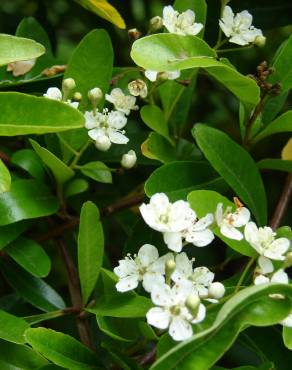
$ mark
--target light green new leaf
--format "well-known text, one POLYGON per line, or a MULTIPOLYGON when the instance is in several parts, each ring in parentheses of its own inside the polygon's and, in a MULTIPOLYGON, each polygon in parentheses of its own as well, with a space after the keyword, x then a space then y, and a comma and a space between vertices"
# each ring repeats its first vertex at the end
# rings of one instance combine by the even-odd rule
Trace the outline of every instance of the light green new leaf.
POLYGON ((84 165, 80 166, 79 167, 80 171, 86 176, 98 182, 105 183, 112 183, 112 174, 110 170, 107 165, 106 166, 103 162, 97 161, 93 162, 90 162, 84 165))
POLYGON ((56 197, 52 195, 49 189, 44 184, 34 180, 18 180, 13 182, 10 191, 5 193, 0 194, 0 226, 6 225, 27 219, 30 219, 48 216, 55 213, 59 206, 56 197), (13 203, 13 209, 10 207, 13 203))
POLYGON ((156 169, 149 177, 145 184, 145 192, 148 197, 150 197, 156 193, 161 192, 166 193, 170 200, 174 201, 182 199, 186 199, 187 195, 193 190, 200 189, 220 190, 224 190, 226 187, 224 180, 213 169, 207 162, 197 161, 198 162, 182 161, 174 162, 168 163, 156 169))
MULTIPOLYGON (((2 310, 0 310, 0 338, 5 340, 11 342, 18 344, 24 344, 25 342, 24 337, 24 333, 27 328, 29 328, 29 326, 24 320, 20 318, 10 314, 2 310)), ((2 347, 1 350, 2 352, 2 347)))
MULTIPOLYGON (((190 193, 187 198, 192 208, 197 214, 199 218, 203 217, 208 213, 214 214, 216 210, 218 203, 222 203, 224 208, 231 207, 235 212, 235 204, 230 201, 225 197, 218 193, 214 191, 206 190, 195 190, 190 193)), ((251 257, 256 257, 257 253, 244 239, 240 241, 234 240, 226 237, 221 234, 220 230, 217 226, 211 229, 217 237, 218 236, 226 244, 236 251, 243 255, 251 257)))
POLYGON ((8 64, 12 62, 19 61, 27 60, 36 58, 45 53, 45 48, 40 44, 32 40, 25 38, 18 37, 5 34, 0 34, 0 66, 8 64))
POLYGON ((156 132, 165 138, 172 144, 173 142, 169 135, 169 131, 167 122, 164 115, 162 111, 158 106, 152 105, 146 105, 141 108, 140 113, 142 119, 144 123, 154 131, 156 132))
POLYGON ((11 178, 9 170, 7 168, 1 159, 0 160, 0 193, 3 193, 9 191, 11 186, 11 178))
POLYGON ((206 370, 211 368, 216 362, 230 347, 240 332, 250 325, 259 326, 266 326, 273 325, 282 320, 289 313, 291 309, 292 287, 284 284, 263 284, 265 285, 252 286, 241 291, 231 298, 223 305, 211 327, 194 335, 192 338, 174 347, 155 362, 150 370, 178 369, 189 370, 193 369, 193 364, 196 364, 196 370, 206 370), (274 293, 282 294, 288 298, 281 300, 270 298, 269 295, 274 293))
POLYGON ((292 110, 286 112, 277 118, 269 124, 266 128, 253 138, 253 143, 256 143, 266 137, 277 133, 288 132, 292 132, 292 110))
POLYGON ((34 134, 40 134, 70 130, 82 127, 84 126, 84 117, 81 112, 65 103, 58 101, 15 92, 0 92, 0 104, 1 108, 0 113, 0 135, 5 136, 12 136, 34 134))
POLYGON ((254 215, 258 223, 262 225, 266 224, 267 218, 267 205, 265 189, 258 169, 254 161, 248 152, 235 142, 227 135, 223 132, 203 124, 196 124, 192 131, 198 145, 208 160, 214 168, 223 178, 235 192, 235 195, 239 197, 250 209, 254 215))
POLYGON ((30 142, 33 148, 37 154, 41 159, 46 166, 51 170, 58 184, 62 184, 66 182, 74 176, 74 171, 47 149, 42 147, 35 141, 31 139, 30 138, 30 142))
POLYGON ((283 329, 283 340, 286 347, 290 350, 292 350, 292 328, 284 326, 283 329))
POLYGON ((71 370, 89 370, 98 369, 98 359, 94 353, 74 338, 68 335, 50 329, 42 328, 31 328, 26 330, 25 335, 26 340, 32 347, 34 349, 40 353, 46 358, 55 364, 71 370))
POLYGON ((292 160, 271 159, 263 159, 257 163, 258 168, 261 169, 266 169, 282 171, 287 172, 292 172, 292 160))
POLYGON ((34 241, 23 237, 19 237, 18 239, 13 242, 5 248, 5 252, 27 271, 34 276, 39 277, 44 277, 48 275, 50 271, 51 267, 51 263, 50 259, 42 247, 34 241))
POLYGON ((103 262, 104 244, 104 237, 102 225, 98 208, 92 202, 88 201, 82 206, 80 218, 80 224, 78 238, 78 267, 80 279, 83 301, 86 304, 95 286, 103 262))
POLYGON ((194 68, 203 68, 213 77, 221 83, 242 101, 241 102, 250 108, 254 106, 258 103, 260 96, 260 91, 255 81, 248 77, 242 75, 233 68, 223 62, 218 61, 214 51, 202 40, 194 36, 184 36, 167 33, 148 36, 137 40, 133 44, 131 54, 132 58, 137 65, 149 70, 162 71, 170 71, 194 68), (159 54, 159 58, 155 57, 159 54))

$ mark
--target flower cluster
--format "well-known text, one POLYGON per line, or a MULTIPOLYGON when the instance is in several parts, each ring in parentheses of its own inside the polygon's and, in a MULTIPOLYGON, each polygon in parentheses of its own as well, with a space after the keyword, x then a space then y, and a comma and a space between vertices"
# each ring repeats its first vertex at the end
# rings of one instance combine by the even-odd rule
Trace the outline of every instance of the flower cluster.
POLYGON ((50 87, 47 91, 43 96, 49 99, 61 101, 63 101, 73 107, 77 109, 79 105, 79 101, 72 101, 72 100, 68 98, 70 94, 70 93, 76 86, 74 79, 70 78, 68 78, 63 81, 62 86, 62 92, 59 88, 55 87, 50 87))

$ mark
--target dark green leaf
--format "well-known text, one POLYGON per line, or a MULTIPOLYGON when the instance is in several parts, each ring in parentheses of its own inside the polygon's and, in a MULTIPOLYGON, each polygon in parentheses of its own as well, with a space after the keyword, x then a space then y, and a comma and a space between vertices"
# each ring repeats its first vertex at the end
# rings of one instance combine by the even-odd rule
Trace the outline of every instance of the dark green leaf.
POLYGON ((172 139, 170 138, 169 133, 167 122, 164 115, 162 111, 158 106, 152 105, 146 105, 141 108, 140 113, 142 119, 144 123, 154 131, 156 132, 165 138, 171 143, 172 143, 172 139))
POLYGON ((26 230, 29 226, 29 222, 22 221, 24 222, 20 222, 13 224, 0 227, 0 250, 2 249, 10 243, 17 239, 19 235, 26 230))
POLYGON ((78 179, 74 179, 66 184, 66 187, 64 193, 65 197, 68 198, 75 195, 85 192, 87 190, 88 190, 89 185, 87 181, 84 179, 76 178, 78 179))
POLYGON ((292 328, 284 326, 283 329, 283 340, 286 347, 290 350, 292 350, 292 328))
POLYGON ((257 163, 258 168, 263 169, 277 170, 279 171, 292 172, 292 160, 271 159, 270 159, 263 159, 257 163))
POLYGON ((45 177, 45 172, 44 168, 41 163, 39 156, 31 149, 23 149, 14 153, 11 158, 11 163, 16 166, 21 168, 27 172, 33 177, 40 181, 44 181, 45 177))

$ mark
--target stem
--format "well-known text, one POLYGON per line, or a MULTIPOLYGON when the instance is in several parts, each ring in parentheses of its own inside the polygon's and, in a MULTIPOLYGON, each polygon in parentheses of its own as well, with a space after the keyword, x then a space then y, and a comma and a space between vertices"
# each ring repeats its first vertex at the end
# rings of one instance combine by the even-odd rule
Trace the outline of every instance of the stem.
POLYGON ((254 45, 251 45, 247 46, 238 48, 234 48, 222 49, 216 50, 217 53, 223 53, 230 52, 239 51, 247 49, 250 49, 254 47, 254 45))
POLYGON ((280 197, 273 215, 270 221, 270 225, 273 230, 275 230, 279 227, 287 209, 291 198, 292 196, 292 173, 291 173, 287 176, 286 180, 282 193, 280 197))
POLYGON ((64 140, 60 134, 57 134, 57 135, 59 139, 66 148, 72 153, 76 156, 77 154, 78 156, 78 152, 72 148, 66 140, 64 140))
POLYGON ((70 168, 73 169, 74 169, 76 165, 79 161, 81 157, 86 150, 90 145, 93 142, 90 140, 88 140, 83 146, 80 150, 81 151, 77 152, 75 156, 70 165, 70 168))
POLYGON ((251 266, 252 266, 256 259, 255 257, 254 257, 250 259, 246 265, 241 275, 240 279, 239 279, 234 291, 234 294, 238 292, 239 291, 242 284, 251 266))
POLYGON ((219 32, 219 37, 217 42, 213 49, 214 49, 214 51, 218 52, 218 48, 225 44, 225 42, 226 44, 228 40, 227 38, 221 41, 222 33, 221 28, 219 32))

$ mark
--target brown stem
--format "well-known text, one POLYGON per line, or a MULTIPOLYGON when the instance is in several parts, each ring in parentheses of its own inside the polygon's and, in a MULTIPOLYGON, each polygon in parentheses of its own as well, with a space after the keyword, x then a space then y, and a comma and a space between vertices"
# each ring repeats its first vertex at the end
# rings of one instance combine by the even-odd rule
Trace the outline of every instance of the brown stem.
POLYGON ((2 151, 0 151, 0 158, 4 163, 9 164, 10 162, 10 158, 7 154, 2 151))
POLYGON ((279 227, 287 209, 292 195, 292 173, 291 173, 287 176, 286 181, 283 190, 280 197, 273 215, 270 221, 270 225, 273 230, 275 230, 279 227))
POLYGON ((156 355, 156 347, 155 345, 152 349, 141 357, 140 358, 138 361, 141 366, 153 363, 155 361, 156 355))

